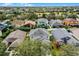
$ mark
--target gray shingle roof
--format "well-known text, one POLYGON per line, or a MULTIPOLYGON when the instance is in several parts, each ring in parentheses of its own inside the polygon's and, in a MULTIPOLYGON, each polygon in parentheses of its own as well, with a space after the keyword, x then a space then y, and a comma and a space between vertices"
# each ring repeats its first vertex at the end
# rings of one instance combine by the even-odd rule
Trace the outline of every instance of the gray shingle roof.
POLYGON ((36 39, 45 40, 49 40, 49 34, 47 30, 43 28, 36 28, 38 29, 34 29, 30 31, 29 35, 31 39, 36 39))
POLYGON ((3 41, 5 43, 6 43, 7 46, 7 43, 12 42, 11 46, 15 46, 15 47, 22 42, 23 42, 24 39, 26 35, 26 32, 20 30, 16 30, 16 31, 10 33, 3 41))
POLYGON ((60 20, 50 20, 49 22, 50 26, 53 26, 62 25, 62 21, 60 20))
POLYGON ((5 28, 7 27, 3 24, 0 24, 0 29, 1 31, 5 28))
POLYGON ((74 44, 79 43, 79 41, 78 41, 69 34, 66 29, 62 28, 55 28, 55 30, 54 28, 52 32, 51 32, 54 37, 57 41, 63 41, 62 38, 69 37, 71 39, 68 40, 68 44, 74 44))
POLYGON ((38 25, 40 22, 44 22, 44 23, 48 24, 48 20, 44 18, 41 18, 37 20, 38 25))

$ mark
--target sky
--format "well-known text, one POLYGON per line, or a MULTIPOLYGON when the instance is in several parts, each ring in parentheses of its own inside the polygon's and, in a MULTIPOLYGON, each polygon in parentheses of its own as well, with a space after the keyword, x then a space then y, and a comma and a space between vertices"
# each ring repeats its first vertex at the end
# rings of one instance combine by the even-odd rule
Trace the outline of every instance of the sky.
POLYGON ((12 7, 26 7, 24 6, 29 7, 37 7, 50 6, 79 6, 79 3, 0 3, 0 7, 9 7, 7 6, 12 7))

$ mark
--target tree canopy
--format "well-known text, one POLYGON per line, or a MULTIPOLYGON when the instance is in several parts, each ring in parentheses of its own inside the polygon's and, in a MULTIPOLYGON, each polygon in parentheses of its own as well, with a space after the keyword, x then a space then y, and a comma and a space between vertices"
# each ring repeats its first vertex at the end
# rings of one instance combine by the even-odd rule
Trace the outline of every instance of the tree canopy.
POLYGON ((7 47, 6 46, 4 43, 0 42, 0 56, 2 56, 6 55, 6 51, 5 53, 7 47))
POLYGON ((17 48, 16 49, 15 51, 17 52, 17 55, 24 56, 39 56, 50 55, 50 44, 45 43, 39 40, 30 40, 29 38, 25 38, 27 39, 17 48))

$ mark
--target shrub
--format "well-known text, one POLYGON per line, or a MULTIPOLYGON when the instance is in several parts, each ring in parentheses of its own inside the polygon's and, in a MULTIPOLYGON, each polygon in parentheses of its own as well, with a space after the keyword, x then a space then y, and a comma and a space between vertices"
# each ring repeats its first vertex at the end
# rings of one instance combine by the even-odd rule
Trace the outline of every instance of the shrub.
POLYGON ((2 33, 4 34, 0 37, 4 38, 12 31, 8 30, 2 33))
POLYGON ((0 56, 4 56, 7 55, 5 51, 6 51, 7 48, 5 44, 1 42, 0 43, 0 56))
POLYGON ((17 29, 19 29, 23 31, 30 31, 31 28, 26 26, 22 26, 17 29))

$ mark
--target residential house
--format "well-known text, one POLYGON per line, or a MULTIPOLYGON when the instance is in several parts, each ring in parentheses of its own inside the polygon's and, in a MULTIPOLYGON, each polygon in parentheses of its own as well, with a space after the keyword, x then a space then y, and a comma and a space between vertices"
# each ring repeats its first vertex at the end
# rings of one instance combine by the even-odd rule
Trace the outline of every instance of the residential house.
POLYGON ((16 31, 10 33, 3 41, 4 44, 5 42, 6 46, 13 47, 17 47, 18 46, 23 42, 26 35, 26 32, 20 30, 16 30, 16 31))
POLYGON ((30 21, 25 21, 24 25, 26 26, 33 27, 34 28, 36 24, 36 22, 32 21, 28 20, 30 21))
POLYGON ((7 27, 8 26, 7 22, 10 20, 6 20, 2 22, 0 22, 0 31, 1 31, 7 27))
POLYGON ((62 27, 63 25, 61 20, 54 20, 52 19, 49 21, 49 25, 52 27, 62 27))
POLYGON ((45 41, 49 41, 49 34, 47 30, 43 28, 39 28, 35 29, 32 29, 29 34, 30 38, 34 40, 35 39, 37 39, 45 41))
POLYGON ((45 15, 49 15, 51 13, 47 12, 38 12, 40 11, 34 13, 39 17, 42 17, 45 13, 45 15))
POLYGON ((6 27, 6 25, 5 24, 1 24, 0 22, 0 36, 2 36, 2 32, 6 27))
POLYGON ((6 21, 0 22, 0 33, 1 35, 0 36, 2 36, 2 31, 7 28, 11 27, 13 25, 6 23, 10 21, 8 20, 4 20, 6 21))
POLYGON ((63 24, 67 26, 73 26, 79 24, 79 20, 78 22, 76 19, 71 18, 67 18, 63 20, 63 24))
POLYGON ((6 19, 8 20, 4 20, 2 23, 1 21, 1 24, 5 24, 11 20, 6 19))
POLYGON ((55 38, 57 42, 62 42, 66 44, 77 45, 78 44, 79 46, 79 41, 77 40, 75 39, 77 38, 75 38, 70 34, 69 33, 66 29, 62 28, 54 28, 51 33, 52 35, 53 37, 54 35, 54 39, 55 38))
POLYGON ((46 28, 47 29, 49 25, 48 22, 48 20, 44 18, 41 18, 37 20, 37 27, 40 28, 46 28))
POLYGON ((23 21, 24 20, 13 20, 12 23, 14 25, 17 27, 24 26, 22 25, 31 26, 29 27, 34 26, 37 24, 33 21, 28 20, 30 21, 27 20, 23 21))
POLYGON ((73 36, 79 40, 79 29, 77 28, 71 28, 70 30, 73 36))
POLYGON ((7 27, 5 25, 0 23, 0 31, 1 31, 7 27))
POLYGON ((37 20, 37 24, 40 24, 42 22, 48 24, 48 20, 44 18, 41 18, 37 20))
POLYGON ((5 20, 2 22, 0 23, 2 24, 9 28, 10 27, 12 27, 13 26, 8 18, 7 20, 5 20))
POLYGON ((19 27, 24 25, 25 21, 21 20, 14 20, 10 23, 13 23, 11 24, 16 26, 14 27, 19 27))

